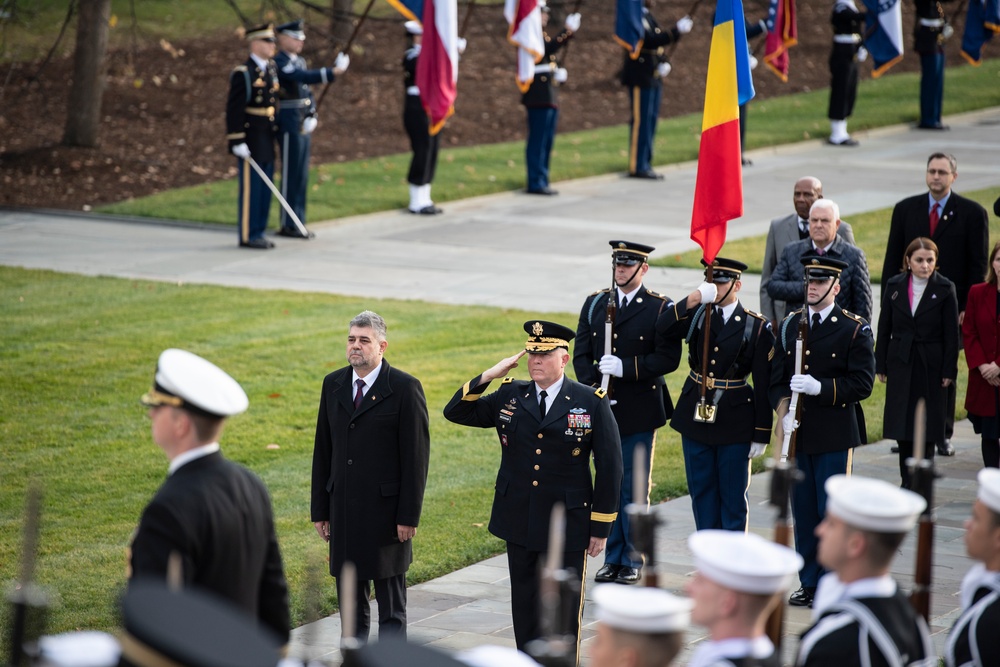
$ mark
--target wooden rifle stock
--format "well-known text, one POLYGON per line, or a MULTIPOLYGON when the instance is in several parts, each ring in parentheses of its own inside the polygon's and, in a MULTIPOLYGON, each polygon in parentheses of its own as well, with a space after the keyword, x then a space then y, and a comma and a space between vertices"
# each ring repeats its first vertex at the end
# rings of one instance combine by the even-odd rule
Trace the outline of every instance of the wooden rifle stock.
MULTIPOLYGON (((772 470, 770 493, 770 504, 778 509, 774 527, 774 542, 786 546, 791 546, 792 526, 790 503, 792 489, 801 476, 793 459, 783 462, 776 461, 772 470)), ((786 600, 782 597, 769 616, 766 625, 766 633, 774 645, 776 653, 780 652, 782 641, 784 615, 786 600)))
POLYGON ((926 421, 926 409, 925 400, 920 398, 915 409, 913 437, 913 456, 905 462, 910 469, 910 482, 911 490, 921 495, 926 500, 926 507, 920 518, 918 526, 918 536, 913 588, 910 598, 911 605, 929 624, 930 613, 933 554, 934 520, 933 511, 933 486, 936 475, 932 460, 924 457, 926 445, 925 433, 926 421))
POLYGON ((624 510, 629 514, 630 524, 630 537, 635 549, 634 558, 642 557, 645 564, 643 571, 643 586, 654 588, 658 587, 658 578, 655 553, 656 530, 661 520, 648 508, 646 482, 649 474, 645 465, 644 448, 636 446, 634 450, 634 455, 632 471, 633 483, 632 502, 624 510))
POLYGON ((565 540, 566 514, 565 507, 561 502, 552 506, 549 529, 549 543, 541 578, 539 599, 542 637, 531 641, 525 648, 527 653, 543 667, 576 667, 576 638, 569 631, 571 600, 579 598, 581 582, 578 575, 573 575, 562 566, 565 540))

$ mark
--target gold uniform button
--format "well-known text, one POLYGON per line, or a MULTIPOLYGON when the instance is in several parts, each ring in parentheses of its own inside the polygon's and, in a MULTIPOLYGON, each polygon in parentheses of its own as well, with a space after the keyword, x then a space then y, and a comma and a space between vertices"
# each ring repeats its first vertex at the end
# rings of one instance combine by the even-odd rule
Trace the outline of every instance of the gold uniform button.
POLYGON ((542 439, 543 438, 543 434, 541 433, 540 432, 537 436, 538 439, 542 439))
POLYGON ((613 339, 617 339, 618 338, 618 334, 616 333, 613 334, 613 339))
POLYGON ((713 359, 710 361, 711 365, 715 365, 716 364, 716 360, 713 359))
POLYGON ((806 350, 806 353, 805 351, 806 356, 808 356, 812 353, 811 352, 810 350, 806 350))
POLYGON ((540 455, 542 452, 542 450, 540 449, 536 449, 535 451, 536 455, 540 455))
POLYGON ((716 346, 713 351, 718 352, 719 350, 720 349, 716 346))
POLYGON ((538 481, 536 480, 532 482, 532 485, 536 487, 538 486, 538 481))
POLYGON ((804 371, 809 369, 809 365, 807 364, 803 366, 804 371))
POLYGON ((534 468, 534 470, 538 471, 540 468, 540 466, 539 465, 535 465, 534 468))
POLYGON ((833 353, 831 356, 831 358, 836 358, 836 353, 833 353))

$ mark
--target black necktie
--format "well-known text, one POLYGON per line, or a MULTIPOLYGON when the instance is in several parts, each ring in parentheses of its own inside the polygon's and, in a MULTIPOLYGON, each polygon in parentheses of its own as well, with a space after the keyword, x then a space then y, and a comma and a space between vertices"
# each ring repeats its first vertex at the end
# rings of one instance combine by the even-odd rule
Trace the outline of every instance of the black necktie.
POLYGON ((628 298, 623 296, 619 307, 619 311, 622 312, 624 311, 628 304, 628 298))
POLYGON ((365 384, 363 379, 356 380, 357 390, 354 400, 354 405, 356 411, 361 404, 363 397, 363 391, 365 384))
POLYGON ((811 329, 817 328, 821 323, 821 317, 819 313, 813 313, 812 318, 811 329))
POLYGON ((546 412, 546 404, 547 392, 544 390, 542 390, 539 395, 539 404, 540 418, 544 419, 546 412))
POLYGON ((798 229, 800 241, 805 239, 808 238, 809 234, 808 229, 808 223, 802 224, 800 220, 798 229))

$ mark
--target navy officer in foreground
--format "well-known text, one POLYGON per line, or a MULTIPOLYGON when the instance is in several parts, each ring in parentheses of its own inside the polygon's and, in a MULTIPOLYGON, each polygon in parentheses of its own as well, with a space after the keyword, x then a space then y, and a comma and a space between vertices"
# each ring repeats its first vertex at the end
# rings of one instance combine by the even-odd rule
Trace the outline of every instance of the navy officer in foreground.
MULTIPOLYGON (((597 557, 603 550, 617 513, 622 471, 621 448, 618 429, 604 391, 585 386, 565 376, 564 370, 569 360, 569 342, 575 335, 571 329, 551 322, 529 321, 523 326, 529 337, 524 350, 504 359, 463 385, 443 410, 447 420, 468 426, 497 429, 501 455, 489 531, 506 542, 512 594, 511 609, 516 643, 519 650, 542 635, 539 613, 539 574, 548 544, 550 512, 557 502, 566 505, 566 527, 563 567, 577 572, 581 587, 586 574, 586 556, 597 557), (526 353, 531 381, 505 377, 526 353), (499 390, 483 395, 490 382, 503 377, 499 390), (596 475, 591 477, 590 458, 594 459, 596 475)), ((581 597, 577 598, 571 615, 578 646, 581 597)))

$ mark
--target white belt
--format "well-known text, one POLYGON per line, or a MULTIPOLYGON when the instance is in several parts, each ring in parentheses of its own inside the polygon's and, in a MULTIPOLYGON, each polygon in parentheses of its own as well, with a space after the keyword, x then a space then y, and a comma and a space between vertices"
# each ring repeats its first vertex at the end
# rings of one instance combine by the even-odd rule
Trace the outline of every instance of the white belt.
POLYGON ((922 26, 935 28, 939 28, 944 26, 944 19, 932 19, 920 18, 918 23, 922 26))
POLYGON ((550 73, 552 70, 551 65, 547 64, 537 65, 533 68, 535 73, 550 73))
POLYGON ((410 86, 406 88, 406 94, 408 95, 419 96, 420 91, 418 86, 410 86))
POLYGON ((289 109, 309 107, 312 103, 309 98, 298 98, 296 99, 283 99, 279 101, 279 107, 282 109, 289 109))
POLYGON ((861 35, 854 33, 856 34, 834 34, 833 39, 834 43, 843 44, 857 44, 861 42, 861 35))

